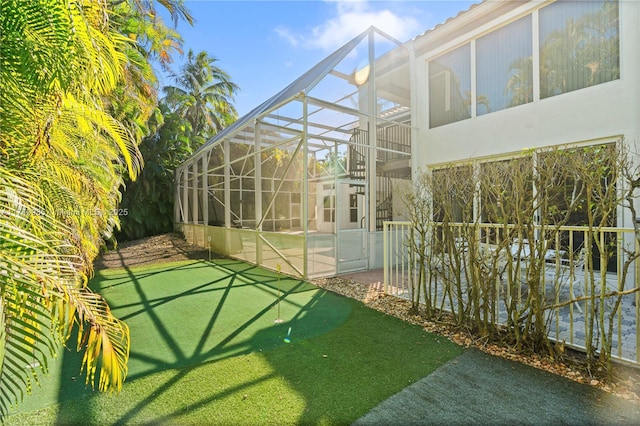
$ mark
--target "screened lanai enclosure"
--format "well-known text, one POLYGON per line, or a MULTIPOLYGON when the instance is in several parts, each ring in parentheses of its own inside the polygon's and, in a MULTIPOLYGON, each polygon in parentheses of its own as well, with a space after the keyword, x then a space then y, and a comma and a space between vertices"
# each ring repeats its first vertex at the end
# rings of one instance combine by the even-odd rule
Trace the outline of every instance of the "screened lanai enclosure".
POLYGON ((382 227, 385 220, 402 219, 403 202, 398 192, 403 183, 411 180, 412 100, 410 64, 413 54, 400 43, 377 29, 370 28, 319 63, 284 89, 211 139, 176 170, 175 217, 176 228, 184 233, 188 240, 211 250, 294 276, 313 278, 382 266, 382 227))

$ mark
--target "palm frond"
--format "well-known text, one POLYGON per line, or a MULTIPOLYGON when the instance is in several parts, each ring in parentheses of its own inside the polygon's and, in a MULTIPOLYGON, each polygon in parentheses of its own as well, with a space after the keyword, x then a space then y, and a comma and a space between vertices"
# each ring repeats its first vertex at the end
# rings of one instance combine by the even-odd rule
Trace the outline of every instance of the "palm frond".
POLYGON ((0 299, 3 335, 0 344, 0 388, 12 390, 0 394, 0 413, 6 413, 9 404, 20 400, 38 378, 35 365, 42 366, 41 373, 46 373, 47 359, 69 335, 69 330, 76 320, 84 329, 83 339, 88 342, 101 342, 87 349, 82 367, 90 373, 87 378, 93 380, 96 369, 100 369, 99 390, 120 389, 127 372, 129 337, 128 327, 113 317, 104 299, 86 289, 86 278, 81 272, 83 263, 76 247, 65 242, 71 230, 55 219, 51 206, 34 185, 0 168, 0 249, 3 255, 0 265, 0 299))
MULTIPOLYGON (((144 166, 137 143, 145 129, 143 122, 152 112, 155 103, 154 76, 143 51, 133 38, 120 34, 111 20, 114 7, 120 10, 150 3, 140 0, 133 6, 116 0, 112 3, 90 0, 0 0, 0 83, 0 248, 2 255, 0 262, 0 419, 6 412, 8 405, 19 401, 46 371, 47 360, 71 334, 74 324, 80 328, 79 348, 85 351, 82 366, 89 382, 102 390, 119 390, 126 375, 129 346, 129 328, 113 316, 104 300, 89 290, 86 285, 92 262, 104 237, 110 234, 118 219, 114 212, 125 172, 133 179, 144 166)), ((187 16, 181 1, 161 0, 171 12, 187 16)), ((179 42, 177 35, 167 30, 165 40, 179 42)), ((151 25, 151 29, 161 31, 163 27, 151 25)), ((167 44, 166 52, 176 46, 167 44)))
POLYGON ((68 96, 63 99, 63 106, 75 115, 79 120, 79 122, 91 123, 99 127, 101 131, 105 132, 113 143, 119 148, 131 177, 134 178, 143 166, 143 160, 135 142, 125 128, 108 114, 98 109, 87 109, 85 105, 79 102, 72 96, 68 96))

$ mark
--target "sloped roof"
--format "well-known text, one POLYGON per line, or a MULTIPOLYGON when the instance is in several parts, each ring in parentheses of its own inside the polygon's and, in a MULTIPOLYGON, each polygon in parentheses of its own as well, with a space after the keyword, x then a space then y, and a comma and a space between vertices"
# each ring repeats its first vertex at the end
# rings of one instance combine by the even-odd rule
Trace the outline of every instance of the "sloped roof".
POLYGON ((480 0, 479 2, 471 4, 467 9, 459 11, 455 16, 447 18, 444 22, 439 23, 430 29, 427 30, 422 33, 415 36, 412 40, 416 40, 427 35, 432 32, 443 26, 444 26, 466 14, 477 7, 483 3, 484 3, 490 0, 480 0))
MULTIPOLYGON (((393 41, 399 45, 403 45, 376 28, 372 26, 356 37, 328 56, 282 90, 252 110, 218 133, 210 139, 193 154, 190 158, 192 158, 204 149, 233 134, 246 126, 256 118, 278 106, 282 105, 293 99, 302 92, 307 93, 311 90, 325 77, 365 38, 372 32, 376 32, 393 41)), ((444 23, 439 24, 412 39, 414 41, 428 34, 436 29, 465 14, 480 4, 484 3, 488 0, 480 0, 480 3, 472 4, 469 9, 459 12, 455 17, 447 19, 444 23)))
POLYGON ((207 147, 212 145, 250 124, 254 119, 260 116, 264 113, 295 98, 299 93, 303 92, 307 93, 311 90, 341 62, 354 48, 373 31, 378 31, 373 27, 371 27, 359 35, 328 56, 305 73, 282 90, 252 110, 218 133, 210 139, 192 155, 192 157, 207 147))

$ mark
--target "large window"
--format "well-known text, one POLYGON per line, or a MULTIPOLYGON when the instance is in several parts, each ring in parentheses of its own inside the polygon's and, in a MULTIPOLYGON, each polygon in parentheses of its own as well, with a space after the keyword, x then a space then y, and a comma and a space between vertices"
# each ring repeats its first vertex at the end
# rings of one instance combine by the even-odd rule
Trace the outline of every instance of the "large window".
POLYGON ((480 167, 481 217, 481 222, 502 224, 509 223, 527 223, 533 220, 534 212, 533 189, 533 175, 532 156, 505 160, 482 163, 480 167))
POLYGON ((618 154, 614 143, 590 146, 538 154, 538 172, 541 181, 539 190, 554 207, 544 214, 548 222, 556 224, 578 226, 584 226, 588 225, 590 214, 595 223, 601 223, 606 212, 606 226, 616 226, 616 210, 615 206, 617 202, 616 179, 617 169, 616 158, 618 154), (587 187, 594 188, 590 198, 587 198, 587 187))
POLYGON ((476 47, 477 115, 483 114, 530 102, 533 100, 532 49, 532 37, 531 16, 529 15, 495 31, 477 40, 476 47))
MULTIPOLYGON (((617 209, 618 197, 617 182, 621 173, 616 143, 606 144, 539 153, 537 170, 539 186, 539 198, 545 202, 540 204, 540 216, 547 224, 575 226, 589 226, 590 220, 593 227, 606 226, 615 227, 617 222, 617 209)), ((607 271, 617 271, 616 233, 603 232, 600 243, 604 245, 608 259, 607 271)), ((581 248, 586 247, 585 233, 563 231, 560 242, 563 249, 570 249, 575 253, 581 248)), ((600 247, 594 239, 591 243, 593 268, 599 270, 601 264, 600 247)))
POLYGON ((620 77, 619 54, 618 1, 566 1, 562 0, 541 9, 539 14, 540 26, 540 97, 544 98, 576 90, 617 79, 620 77))
POLYGON ((441 56, 434 60, 429 62, 429 96, 430 124, 431 128, 458 121, 471 117, 470 109, 471 87, 470 45, 468 44, 441 56))

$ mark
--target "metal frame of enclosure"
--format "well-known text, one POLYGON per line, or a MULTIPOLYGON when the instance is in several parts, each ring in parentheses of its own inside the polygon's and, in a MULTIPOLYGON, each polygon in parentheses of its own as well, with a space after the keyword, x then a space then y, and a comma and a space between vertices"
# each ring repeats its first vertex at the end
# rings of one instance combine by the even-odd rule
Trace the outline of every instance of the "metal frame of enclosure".
POLYGON ((382 229, 384 221, 401 219, 402 201, 399 195, 402 184, 411 180, 411 141, 416 139, 410 120, 413 100, 413 53, 398 41, 372 27, 330 55, 284 89, 211 139, 175 171, 175 226, 190 241, 219 253, 295 276, 313 278, 382 266, 382 229))

